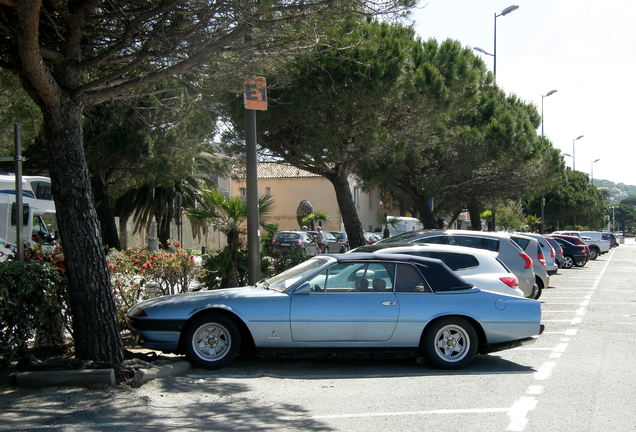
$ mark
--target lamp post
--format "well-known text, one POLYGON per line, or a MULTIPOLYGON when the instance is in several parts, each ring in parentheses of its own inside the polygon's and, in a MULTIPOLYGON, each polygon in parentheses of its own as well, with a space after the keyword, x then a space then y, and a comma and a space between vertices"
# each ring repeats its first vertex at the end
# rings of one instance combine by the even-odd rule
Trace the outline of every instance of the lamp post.
POLYGON ((492 54, 481 48, 477 47, 473 48, 474 50, 479 52, 493 57, 493 75, 496 82, 497 68, 497 56, 496 58, 497 50, 497 17, 504 16, 518 9, 520 7, 517 5, 512 5, 502 10, 499 14, 497 13, 494 14, 494 41, 493 52, 492 54))
MULTIPOLYGON (((542 95, 541 100, 541 137, 544 138, 544 98, 552 95, 558 91, 554 89, 542 95)), ((540 234, 543 234, 544 229, 545 209, 545 197, 546 196, 542 195, 541 200, 541 217, 540 230, 540 234)))
POLYGON ((544 98, 552 95, 559 91, 555 89, 550 91, 545 94, 542 94, 541 101, 541 135, 543 138, 544 134, 544 98))
POLYGON ((572 150, 572 168, 574 172, 575 170, 575 142, 580 139, 584 137, 583 135, 578 136, 578 137, 573 139, 572 150))
POLYGON ((594 184, 593 167, 596 162, 600 161, 601 160, 597 158, 597 159, 592 162, 591 165, 591 181, 592 187, 594 184))

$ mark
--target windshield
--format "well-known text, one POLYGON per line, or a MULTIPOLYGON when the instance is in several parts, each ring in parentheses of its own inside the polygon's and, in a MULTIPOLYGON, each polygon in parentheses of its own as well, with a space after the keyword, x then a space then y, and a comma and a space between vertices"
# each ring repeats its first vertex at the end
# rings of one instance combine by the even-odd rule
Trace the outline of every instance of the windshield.
POLYGON ((422 232, 413 231, 407 232, 395 235, 388 238, 383 239, 377 243, 384 243, 382 244, 391 243, 410 243, 409 239, 410 240, 417 237, 422 235, 422 232))
POLYGON ((313 258, 308 260, 277 275, 262 281, 263 284, 270 289, 282 292, 303 278, 333 259, 334 258, 321 257, 319 258, 313 258))

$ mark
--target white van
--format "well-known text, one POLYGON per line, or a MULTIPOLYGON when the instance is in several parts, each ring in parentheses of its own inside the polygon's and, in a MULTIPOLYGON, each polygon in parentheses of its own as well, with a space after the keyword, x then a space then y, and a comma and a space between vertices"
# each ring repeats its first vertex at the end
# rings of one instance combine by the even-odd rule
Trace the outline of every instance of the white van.
POLYGON ((423 229, 423 225, 419 219, 411 217, 393 216, 387 216, 387 220, 390 222, 388 226, 390 236, 406 232, 422 230, 423 229), (395 221, 392 225, 391 221, 395 221))

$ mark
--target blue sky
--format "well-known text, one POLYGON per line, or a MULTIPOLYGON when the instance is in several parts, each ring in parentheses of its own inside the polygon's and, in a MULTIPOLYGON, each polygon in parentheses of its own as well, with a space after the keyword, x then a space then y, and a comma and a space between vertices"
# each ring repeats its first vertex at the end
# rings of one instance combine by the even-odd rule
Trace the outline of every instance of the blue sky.
MULTIPOLYGON (((541 95, 556 88, 556 93, 544 99, 544 131, 555 147, 571 155, 573 138, 584 135, 575 145, 576 170, 590 174, 592 161, 601 159, 593 165, 594 177, 636 185, 636 134, 631 130, 636 121, 636 110, 632 108, 636 100, 636 2, 631 0, 510 0, 423 0, 410 18, 416 31, 424 39, 434 38, 440 40, 450 38, 458 40, 465 46, 482 48, 493 53, 493 15, 512 5, 518 5, 519 9, 497 19, 497 82, 505 91, 541 108, 541 95)), ((492 71, 492 57, 478 53, 492 71)), ((565 156, 565 162, 571 167, 573 158, 565 156)))

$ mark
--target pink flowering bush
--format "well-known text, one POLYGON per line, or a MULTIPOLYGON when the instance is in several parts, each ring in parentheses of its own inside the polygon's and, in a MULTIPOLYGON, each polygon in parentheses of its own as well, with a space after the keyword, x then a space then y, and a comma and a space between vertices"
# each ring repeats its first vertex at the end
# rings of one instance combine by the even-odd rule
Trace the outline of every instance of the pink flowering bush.
POLYGON ((163 250, 152 252, 145 249, 131 249, 123 251, 112 250, 107 254, 108 266, 119 320, 121 325, 125 326, 125 315, 128 310, 141 300, 164 295, 187 292, 201 274, 201 268, 197 263, 194 256, 187 251, 179 248, 173 251, 163 250))

